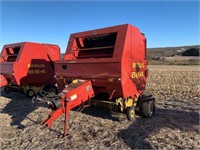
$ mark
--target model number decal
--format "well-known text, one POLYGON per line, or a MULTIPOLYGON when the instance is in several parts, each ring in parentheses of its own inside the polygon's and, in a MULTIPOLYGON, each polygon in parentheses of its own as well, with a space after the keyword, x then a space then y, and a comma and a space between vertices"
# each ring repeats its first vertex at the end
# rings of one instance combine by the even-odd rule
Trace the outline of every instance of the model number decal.
POLYGON ((46 73, 44 69, 42 70, 37 69, 35 70, 29 70, 28 73, 31 74, 42 74, 46 73))
POLYGON ((131 74, 131 78, 136 78, 143 77, 144 76, 144 72, 132 72, 131 74))

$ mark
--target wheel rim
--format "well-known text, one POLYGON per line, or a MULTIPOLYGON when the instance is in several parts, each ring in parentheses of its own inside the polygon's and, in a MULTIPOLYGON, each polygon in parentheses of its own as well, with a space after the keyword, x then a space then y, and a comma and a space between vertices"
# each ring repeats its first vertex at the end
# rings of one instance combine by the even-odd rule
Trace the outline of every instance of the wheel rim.
POLYGON ((32 91, 29 91, 29 96, 33 96, 34 95, 34 91, 30 90, 32 91))
POLYGON ((150 109, 150 116, 152 116, 154 112, 154 102, 151 102, 150 109))
POLYGON ((130 113, 131 118, 134 118, 134 110, 131 110, 130 113))
POLYGON ((56 89, 54 88, 52 88, 48 90, 50 91, 48 92, 52 93, 56 93, 56 89))

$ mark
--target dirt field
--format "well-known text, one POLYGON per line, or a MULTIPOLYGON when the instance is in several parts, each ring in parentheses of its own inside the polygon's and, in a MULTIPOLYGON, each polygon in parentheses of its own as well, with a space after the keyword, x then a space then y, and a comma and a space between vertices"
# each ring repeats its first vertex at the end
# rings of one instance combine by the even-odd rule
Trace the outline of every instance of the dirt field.
POLYGON ((199 123, 200 85, 200 68, 196 66, 149 66, 150 71, 150 75, 146 91, 154 94, 156 98, 156 103, 157 109, 154 117, 148 119, 136 116, 135 120, 131 122, 127 121, 126 116, 122 114, 111 113, 97 108, 87 108, 82 113, 74 111, 70 112, 68 136, 62 139, 57 137, 63 132, 63 117, 62 117, 54 123, 51 129, 45 128, 41 125, 41 121, 47 117, 50 111, 44 104, 32 103, 31 100, 24 95, 15 93, 5 94, 2 90, 0 101, 0 149, 146 149, 164 149, 200 149, 199 123))

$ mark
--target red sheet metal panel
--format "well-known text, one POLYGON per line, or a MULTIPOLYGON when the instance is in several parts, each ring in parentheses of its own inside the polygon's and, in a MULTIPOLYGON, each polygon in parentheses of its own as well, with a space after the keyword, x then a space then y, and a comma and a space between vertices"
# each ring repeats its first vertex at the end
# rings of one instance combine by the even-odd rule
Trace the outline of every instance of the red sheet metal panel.
POLYGON ((2 75, 13 84, 16 85, 27 85, 31 84, 33 85, 50 83, 54 81, 54 76, 55 72, 54 67, 54 62, 60 58, 60 49, 57 45, 45 44, 26 42, 22 42, 24 43, 18 43, 6 45, 3 48, 1 54, 1 75, 2 75))
POLYGON ((0 87, 6 86, 8 84, 6 78, 2 75, 0 75, 0 87))
POLYGON ((55 63, 56 69, 56 75, 58 79, 68 80, 71 79, 84 79, 91 80, 92 82, 95 93, 95 95, 101 92, 105 92, 109 94, 109 95, 113 94, 113 97, 121 97, 125 98, 130 97, 134 98, 139 96, 145 89, 147 74, 146 47, 146 40, 145 35, 141 33, 139 29, 129 24, 124 24, 126 25, 122 25, 105 28, 83 32, 71 34, 65 55, 64 60, 59 61, 55 63))

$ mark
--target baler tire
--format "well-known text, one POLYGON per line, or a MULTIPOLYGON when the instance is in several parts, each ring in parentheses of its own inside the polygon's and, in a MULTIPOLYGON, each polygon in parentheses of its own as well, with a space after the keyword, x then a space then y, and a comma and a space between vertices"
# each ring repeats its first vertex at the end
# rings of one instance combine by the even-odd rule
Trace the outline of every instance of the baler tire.
POLYGON ((28 91, 27 89, 26 95, 29 97, 33 97, 35 95, 35 91, 33 89, 29 89, 28 91))
POLYGON ((5 87, 4 89, 5 93, 11 93, 11 89, 9 87, 5 87))
POLYGON ((52 92, 56 94, 58 94, 58 90, 56 86, 54 85, 48 85, 50 86, 46 86, 44 89, 44 91, 51 93, 52 92))
POLYGON ((135 111, 133 107, 127 107, 126 112, 127 118, 130 122, 131 121, 135 118, 135 111))
POLYGON ((152 117, 154 115, 155 111, 155 101, 153 100, 149 101, 146 101, 142 102, 140 110, 142 117, 147 118, 148 117, 152 117))
POLYGON ((62 107, 62 104, 60 100, 56 100, 52 99, 51 101, 51 105, 49 105, 52 110, 56 110, 62 107))

